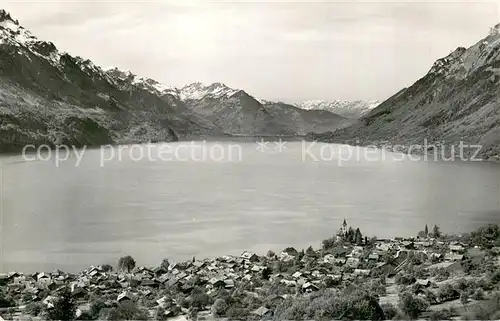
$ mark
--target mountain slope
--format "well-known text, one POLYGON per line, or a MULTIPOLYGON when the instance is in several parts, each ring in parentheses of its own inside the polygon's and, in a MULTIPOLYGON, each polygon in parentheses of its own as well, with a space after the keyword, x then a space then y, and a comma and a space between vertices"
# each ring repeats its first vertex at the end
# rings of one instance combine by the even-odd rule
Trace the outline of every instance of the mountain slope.
POLYGON ((500 153, 500 93, 498 89, 500 80, 500 24, 492 28, 488 36, 469 48, 459 47, 449 55, 436 61, 428 73, 410 87, 402 90, 381 104, 350 127, 322 135, 311 135, 312 138, 322 141, 352 143, 360 142, 364 144, 370 143, 383 144, 423 144, 425 139, 429 142, 440 142, 446 145, 467 144, 482 144, 480 156, 484 158, 497 157, 500 153))
POLYGON ((152 79, 138 77, 131 73, 113 69, 105 71, 88 60, 59 51, 53 43, 37 39, 6 12, 0 9, 0 152, 21 150, 24 145, 29 144, 54 146, 60 144, 81 146, 92 145, 170 141, 194 136, 239 135, 289 135, 304 134, 306 130, 321 131, 336 129, 341 118, 328 114, 310 113, 296 124, 283 109, 295 110, 293 106, 281 106, 279 113, 275 107, 270 110, 244 91, 230 88, 220 83, 204 86, 198 82, 179 89, 165 86, 152 79))
POLYGON ((198 82, 176 89, 169 88, 163 92, 165 97, 172 99, 179 110, 185 108, 193 113, 211 121, 225 132, 235 135, 303 135, 310 131, 319 133, 338 128, 348 120, 326 111, 306 111, 293 106, 281 103, 259 101, 243 90, 231 88, 221 83, 215 83, 208 85, 204 85, 198 82))
POLYGON ((283 103, 267 102, 263 105, 269 113, 279 120, 280 123, 290 128, 294 128, 295 131, 301 135, 304 135, 310 132, 318 133, 322 133, 344 127, 352 123, 349 119, 325 110, 306 110, 290 105, 283 103))
POLYGON ((307 110, 325 110, 338 115, 351 119, 356 119, 361 117, 369 112, 374 108, 380 104, 380 101, 374 100, 365 101, 359 100, 354 101, 338 100, 331 101, 321 100, 307 100, 294 105, 300 108, 307 110))
POLYGON ((111 143, 128 143, 152 141, 171 141, 183 136, 218 133, 215 126, 210 126, 196 116, 178 112, 168 101, 139 86, 125 86, 88 60, 73 56, 58 51, 54 44, 39 40, 33 36, 6 12, 1 9, 0 19, 0 151, 18 151, 26 144, 46 144, 53 146, 57 144, 86 145, 97 145, 111 143))

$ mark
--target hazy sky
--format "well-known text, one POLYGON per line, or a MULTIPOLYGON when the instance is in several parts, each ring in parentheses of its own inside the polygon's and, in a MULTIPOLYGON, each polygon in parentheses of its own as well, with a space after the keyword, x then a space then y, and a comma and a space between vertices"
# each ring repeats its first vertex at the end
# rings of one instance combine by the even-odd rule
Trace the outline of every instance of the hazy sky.
POLYGON ((459 46, 468 47, 487 35, 490 27, 500 22, 499 2, 489 1, 454 1, 382 2, 324 1, 320 2, 264 1, 189 2, 178 1, 105 1, 41 1, 37 2, 1 1, 4 7, 37 37, 54 42, 59 49, 87 58, 104 67, 116 66, 144 77, 150 77, 167 85, 180 86, 197 81, 209 83, 222 82, 232 87, 244 89, 255 97, 272 100, 294 101, 310 99, 383 99, 411 84, 426 73, 436 59, 446 55, 459 46))

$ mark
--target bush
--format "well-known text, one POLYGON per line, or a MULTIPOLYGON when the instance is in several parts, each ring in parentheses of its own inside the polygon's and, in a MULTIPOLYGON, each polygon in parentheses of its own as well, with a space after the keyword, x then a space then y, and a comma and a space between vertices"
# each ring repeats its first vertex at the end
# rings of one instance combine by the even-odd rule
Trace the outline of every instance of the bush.
POLYGON ((212 306, 212 312, 215 317, 223 317, 226 313, 229 307, 228 306, 225 300, 219 299, 217 299, 212 306))
POLYGON ((336 243, 336 237, 331 237, 333 238, 326 239, 322 241, 322 245, 324 250, 326 250, 330 249, 334 247, 336 243))
POLYGON ((500 242, 500 230, 499 226, 494 224, 487 225, 489 226, 479 228, 477 231, 471 233, 470 237, 471 241, 471 246, 479 246, 485 248, 490 248, 494 246, 498 246, 500 242))
POLYGON ((395 282, 400 285, 410 285, 415 283, 416 281, 415 275, 414 277, 413 275, 406 273, 398 273, 395 278, 395 282))
POLYGON ((102 309, 106 308, 104 301, 98 299, 90 302, 89 315, 92 320, 97 320, 99 317, 102 309))
POLYGON ((148 313, 145 311, 139 308, 131 301, 126 301, 119 303, 117 307, 113 308, 108 311, 107 320, 148 320, 148 313))
POLYGON ((450 284, 448 283, 443 285, 439 288, 437 296, 440 301, 443 302, 457 299, 460 297, 460 293, 450 284))
POLYGON ((210 305, 210 298, 201 287, 195 287, 192 291, 190 296, 191 298, 191 306, 196 308, 200 310, 203 310, 206 306, 210 305))
POLYGON ((102 264, 102 268, 104 272, 112 272, 113 268, 112 266, 108 264, 104 264, 103 266, 102 264))
POLYGON ((472 299, 479 301, 484 300, 485 296, 485 295, 484 291, 480 288, 476 290, 472 296, 472 299))
POLYGON ((9 296, 4 294, 5 293, 0 292, 0 308, 5 308, 15 306, 15 303, 13 299, 9 296))
POLYGON ((40 302, 33 302, 26 305, 26 313, 27 313, 32 316, 38 316, 43 310, 45 306, 40 302))
POLYGON ((275 310, 275 320, 295 320, 319 319, 364 320, 381 320, 385 319, 384 313, 376 298, 364 291, 358 290, 353 291, 346 289, 341 292, 330 290, 320 291, 307 296, 300 296, 288 299, 280 303, 275 310))
POLYGON ((265 280, 269 280, 270 276, 272 272, 272 271, 269 267, 265 267, 261 272, 262 279, 265 280))
POLYGON ((134 259, 130 256, 120 257, 118 264, 118 269, 124 271, 130 272, 131 271, 135 268, 136 263, 134 259))
POLYGON ((398 310, 393 304, 387 303, 386 304, 382 304, 381 307, 384 313, 385 319, 387 320, 391 320, 395 318, 398 314, 399 311, 398 310))
POLYGON ((168 271, 168 269, 170 265, 170 263, 168 259, 163 259, 160 265, 161 268, 167 271, 168 271))
POLYGON ((68 288, 64 288, 60 293, 59 297, 54 301, 54 307, 47 310, 47 315, 48 319, 53 320, 73 320, 75 316, 76 308, 75 303, 68 288))
POLYGON ((432 321, 447 320, 451 320, 453 315, 451 310, 449 309, 443 309, 445 310, 436 311, 432 311, 429 316, 429 319, 432 321))
POLYGON ((405 293, 400 294, 399 304, 399 308, 407 315, 412 319, 417 319, 421 313, 425 311, 430 305, 427 301, 420 297, 412 294, 408 292, 403 292, 405 293))
POLYGON ((500 316, 500 294, 495 294, 490 300, 484 301, 480 304, 474 307, 471 312, 467 317, 471 317, 474 320, 498 320, 500 316))

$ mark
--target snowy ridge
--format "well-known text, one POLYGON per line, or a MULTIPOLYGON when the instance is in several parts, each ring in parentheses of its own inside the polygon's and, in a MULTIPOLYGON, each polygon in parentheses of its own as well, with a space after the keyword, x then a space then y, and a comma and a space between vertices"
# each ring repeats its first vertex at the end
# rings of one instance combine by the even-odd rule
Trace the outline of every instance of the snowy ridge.
POLYGON ((310 100, 301 102, 294 104, 299 108, 307 110, 324 110, 350 118, 357 118, 365 114, 380 104, 380 101, 374 100, 370 100, 366 101, 358 100, 354 101, 340 100, 329 101, 323 100, 310 100))
POLYGON ((107 74, 120 82, 144 89, 156 95, 163 95, 170 94, 183 101, 190 100, 200 100, 207 97, 217 99, 228 98, 241 91, 240 89, 233 89, 224 84, 219 82, 208 85, 198 82, 192 83, 180 88, 164 85, 153 79, 140 77, 128 71, 122 71, 115 67, 106 71, 107 74))
POLYGON ((148 91, 154 94, 158 95, 173 94, 177 94, 177 89, 173 87, 166 86, 150 78, 143 78, 136 75, 129 71, 123 71, 116 68, 109 69, 105 71, 107 75, 116 80, 118 80, 118 85, 125 83, 125 84, 134 86, 148 91))
POLYGON ((205 85, 200 82, 196 82, 185 86, 179 90, 179 97, 183 100, 195 100, 202 99, 206 97, 215 98, 228 98, 242 90, 231 88, 221 83, 214 83, 210 85, 205 85))
POLYGON ((25 50, 28 50, 32 53, 49 61, 53 66, 60 67, 60 60, 62 53, 58 52, 54 45, 50 42, 41 41, 32 35, 30 31, 21 26, 17 20, 12 19, 9 13, 2 9, 0 12, 0 44, 8 44, 17 47, 21 53, 25 50))

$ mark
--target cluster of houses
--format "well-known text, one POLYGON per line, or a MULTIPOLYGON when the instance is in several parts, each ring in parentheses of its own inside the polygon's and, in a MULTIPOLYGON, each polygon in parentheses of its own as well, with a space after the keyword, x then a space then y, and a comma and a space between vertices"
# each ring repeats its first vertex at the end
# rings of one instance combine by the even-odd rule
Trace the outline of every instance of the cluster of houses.
MULTIPOLYGON (((26 275, 16 272, 0 275, 0 285, 16 302, 18 308, 35 301, 40 302, 50 309, 60 290, 68 287, 76 301, 80 303, 79 314, 85 312, 90 295, 106 297, 110 306, 125 300, 137 300, 141 298, 148 298, 156 302, 150 311, 163 307, 167 318, 188 314, 188 310, 169 296, 161 296, 162 289, 174 289, 188 297, 195 287, 201 287, 209 296, 222 288, 230 290, 243 284, 262 284, 262 282, 278 282, 293 289, 293 295, 317 291, 324 286, 331 286, 347 280, 382 276, 390 277, 395 275, 416 258, 427 263, 427 269, 444 269, 451 273, 459 273, 463 270, 462 263, 465 258, 480 259, 485 256, 485 252, 477 248, 467 249, 463 243, 447 243, 429 239, 419 240, 394 239, 396 240, 377 240, 369 245, 361 246, 346 245, 315 251, 300 252, 293 248, 287 248, 277 255, 260 256, 251 252, 245 252, 238 256, 226 256, 198 261, 182 262, 152 269, 140 266, 131 272, 113 272, 99 266, 90 268, 78 274, 65 273, 58 270, 51 273, 37 273, 26 275), (281 264, 286 267, 281 270, 276 269, 276 264, 281 264)), ((269 307, 262 306, 251 313, 258 317, 264 317, 271 312, 269 307)))

